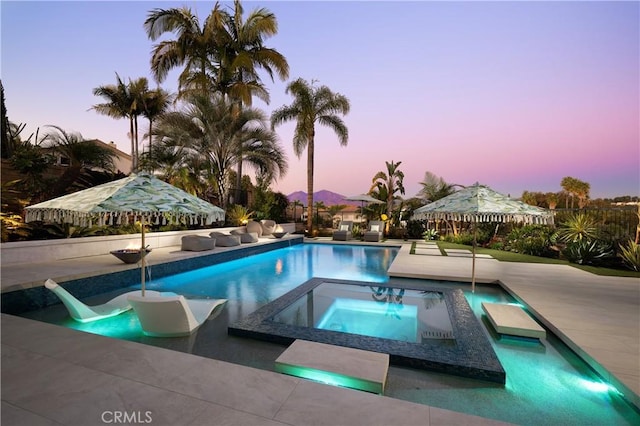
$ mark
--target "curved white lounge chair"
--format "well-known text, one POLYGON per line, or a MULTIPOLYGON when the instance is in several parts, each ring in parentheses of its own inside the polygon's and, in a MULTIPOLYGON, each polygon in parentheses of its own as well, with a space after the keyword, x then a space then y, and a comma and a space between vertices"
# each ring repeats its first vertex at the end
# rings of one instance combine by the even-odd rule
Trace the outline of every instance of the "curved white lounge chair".
MULTIPOLYGON (((141 294, 139 290, 128 292, 116 297, 105 304, 92 306, 87 305, 82 302, 69 293, 68 291, 51 279, 45 280, 45 287, 53 292, 58 296, 69 312, 70 316, 77 321, 85 323, 114 316, 127 311, 132 308, 127 299, 128 296, 132 295, 141 294)), ((147 290, 145 294, 149 295, 160 296, 160 292, 147 290)))
POLYGON ((227 299, 187 299, 180 295, 167 297, 155 296, 145 296, 131 295, 128 299, 139 319, 145 335, 156 337, 168 337, 187 336, 191 334, 206 321, 216 307, 227 302, 227 299))

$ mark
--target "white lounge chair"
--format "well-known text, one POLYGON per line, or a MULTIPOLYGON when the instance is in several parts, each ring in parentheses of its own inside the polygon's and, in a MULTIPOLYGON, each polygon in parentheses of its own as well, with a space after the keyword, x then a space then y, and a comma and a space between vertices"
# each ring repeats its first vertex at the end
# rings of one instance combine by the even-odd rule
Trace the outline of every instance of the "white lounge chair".
MULTIPOLYGON (((50 290, 58 296, 69 312, 70 316, 77 321, 84 323, 111 317, 127 311, 132 308, 127 299, 128 296, 133 295, 140 294, 140 290, 125 293, 116 297, 105 304, 90 306, 85 304, 72 295, 64 288, 51 279, 45 280, 45 287, 50 290)), ((147 290, 144 294, 159 296, 160 292, 147 290)))
POLYGON ((180 295, 168 297, 148 296, 143 297, 135 295, 127 297, 138 317, 145 335, 156 337, 168 337, 187 336, 191 334, 206 321, 216 307, 227 302, 227 299, 187 299, 180 295))

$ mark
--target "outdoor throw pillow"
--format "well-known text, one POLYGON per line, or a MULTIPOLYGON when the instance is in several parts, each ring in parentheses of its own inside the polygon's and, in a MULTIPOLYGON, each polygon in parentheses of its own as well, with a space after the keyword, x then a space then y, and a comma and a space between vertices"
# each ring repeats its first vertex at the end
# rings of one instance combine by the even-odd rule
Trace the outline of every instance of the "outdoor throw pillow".
POLYGON ((348 231, 349 229, 349 225, 341 225, 340 227, 340 231, 348 231))
POLYGON ((379 225, 372 225, 371 227, 371 231, 374 232, 378 232, 380 231, 379 227, 380 229, 379 225))

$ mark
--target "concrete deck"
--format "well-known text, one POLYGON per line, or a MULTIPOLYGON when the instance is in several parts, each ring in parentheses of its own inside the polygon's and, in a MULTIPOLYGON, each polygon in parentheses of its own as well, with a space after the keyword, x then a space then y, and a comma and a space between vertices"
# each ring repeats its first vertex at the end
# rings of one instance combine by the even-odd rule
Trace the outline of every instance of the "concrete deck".
MULTIPOLYGON (((505 424, 496 421, 349 389, 332 387, 285 375, 146 345, 94 335, 40 322, 2 314, 2 425, 101 425, 115 422, 115 416, 136 416, 137 423, 198 425, 203 424, 320 425, 399 424, 414 425, 505 424)), ((476 262, 477 282, 500 282, 545 325, 622 390, 633 403, 640 407, 640 279, 596 276, 569 266, 511 263, 479 258, 476 262)), ((6 291, 33 286, 49 277, 62 281, 130 266, 114 264, 110 255, 36 264, 2 267, 2 290, 6 291)), ((470 281, 471 263, 469 258, 447 257, 434 254, 409 254, 411 244, 405 242, 388 272, 392 276, 470 281)), ((163 256, 175 256, 179 247, 155 250, 148 260, 161 263, 163 256)), ((197 257, 197 252, 179 254, 197 257)))

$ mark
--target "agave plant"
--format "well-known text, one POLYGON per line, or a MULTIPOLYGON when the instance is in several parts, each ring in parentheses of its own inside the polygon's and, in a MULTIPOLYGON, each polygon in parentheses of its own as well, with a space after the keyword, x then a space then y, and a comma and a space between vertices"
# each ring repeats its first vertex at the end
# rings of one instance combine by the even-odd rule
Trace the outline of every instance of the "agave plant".
POLYGON ((560 227, 557 233, 558 240, 566 243, 575 242, 579 242, 587 240, 597 240, 599 235, 598 227, 598 223, 596 219, 588 214, 584 213, 579 213, 570 216, 560 227))
POLYGON ((241 205, 232 205, 227 211, 227 217, 230 222, 237 226, 240 226, 245 224, 250 220, 254 213, 255 212, 249 212, 247 208, 241 205))
POLYGON ((620 244, 620 251, 619 255, 622 259, 623 263, 629 268, 635 271, 640 271, 640 245, 636 243, 632 240, 630 240, 624 245, 620 244))
POLYGON ((595 265, 604 263, 608 259, 614 255, 611 246, 601 241, 595 240, 582 239, 568 243, 562 254, 571 262, 583 265, 595 265))

